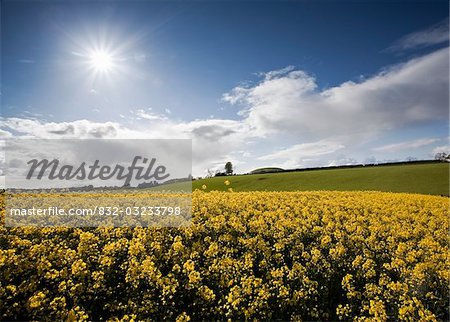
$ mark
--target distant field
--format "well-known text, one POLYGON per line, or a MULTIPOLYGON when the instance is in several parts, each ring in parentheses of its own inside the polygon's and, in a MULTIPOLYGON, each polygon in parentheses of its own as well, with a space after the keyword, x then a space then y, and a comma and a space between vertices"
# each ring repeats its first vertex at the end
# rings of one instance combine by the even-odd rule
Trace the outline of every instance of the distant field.
POLYGON ((226 190, 231 186, 234 191, 291 191, 334 190, 343 191, 364 190, 394 192, 405 192, 449 196, 449 163, 434 163, 430 164, 420 164, 404 165, 382 166, 362 168, 319 170, 296 172, 218 177, 193 181, 193 189, 202 189, 203 184, 207 186, 206 191, 217 190, 226 190), (226 179, 232 183, 228 186, 223 184, 226 179))

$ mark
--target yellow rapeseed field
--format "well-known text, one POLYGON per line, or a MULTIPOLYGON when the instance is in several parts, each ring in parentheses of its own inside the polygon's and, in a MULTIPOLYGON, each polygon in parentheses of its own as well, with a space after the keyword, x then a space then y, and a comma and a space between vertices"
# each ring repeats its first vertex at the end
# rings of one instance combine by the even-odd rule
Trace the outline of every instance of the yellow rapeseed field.
POLYGON ((389 320, 432 321, 449 319, 449 198, 433 196, 371 192, 212 192, 194 191, 193 196, 193 225, 184 228, 0 228, 0 320, 67 320, 71 321, 94 320, 175 320, 179 321, 198 320, 327 320, 384 321, 389 320))

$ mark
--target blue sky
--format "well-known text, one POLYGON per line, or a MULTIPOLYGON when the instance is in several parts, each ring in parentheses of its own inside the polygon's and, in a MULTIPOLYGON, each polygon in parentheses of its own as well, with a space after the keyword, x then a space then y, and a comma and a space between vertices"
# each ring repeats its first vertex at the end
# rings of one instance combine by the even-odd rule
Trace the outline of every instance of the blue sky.
POLYGON ((431 158, 435 151, 448 150, 448 1, 412 2, 329 2, 325 1, 261 2, 247 1, 202 2, 118 1, 114 2, 2 1, 2 74, 1 85, 2 115, 1 126, 3 136, 64 137, 169 138, 188 137, 194 140, 194 173, 201 176, 207 168, 219 168, 228 160, 233 161, 239 173, 261 166, 300 167, 355 163, 370 160, 401 160, 407 157, 431 158), (107 60, 107 68, 102 70, 93 57, 99 54, 101 59, 107 60))

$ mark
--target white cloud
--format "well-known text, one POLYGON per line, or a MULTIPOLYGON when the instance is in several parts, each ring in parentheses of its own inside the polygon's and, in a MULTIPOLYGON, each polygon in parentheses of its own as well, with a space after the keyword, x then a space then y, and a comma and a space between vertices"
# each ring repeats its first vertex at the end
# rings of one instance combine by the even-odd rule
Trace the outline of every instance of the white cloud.
POLYGON ((265 73, 259 73, 256 75, 263 76, 264 76, 265 80, 270 80, 276 78, 292 71, 295 70, 295 66, 289 65, 291 66, 288 66, 279 70, 276 70, 265 73))
POLYGON ((165 116, 156 114, 142 109, 139 109, 134 112, 134 114, 139 118, 140 118, 148 120, 163 120, 167 118, 165 116))
POLYGON ((46 122, 34 119, 16 118, 0 118, 0 137, 12 137, 11 130, 15 133, 14 137, 31 138, 76 138, 83 139, 90 138, 151 139, 174 139, 189 138, 193 139, 192 149, 193 173, 197 175, 203 174, 204 170, 215 164, 219 164, 226 160, 230 159, 230 153, 238 146, 242 146, 246 138, 250 137, 251 132, 244 128, 244 124, 238 121, 214 119, 210 120, 197 120, 190 122, 174 122, 168 119, 163 119, 158 122, 148 126, 148 120, 133 124, 133 128, 114 122, 94 122, 86 120, 80 120, 69 122, 46 122))
POLYGON ((203 174, 203 171, 208 168, 217 168, 217 164, 222 164, 225 160, 229 160, 233 159, 231 155, 235 150, 243 146, 247 141, 253 137, 251 129, 243 122, 234 120, 218 119, 207 119, 205 120, 195 120, 190 122, 178 123, 174 124, 169 129, 174 132, 181 133, 187 137, 192 138, 193 156, 193 172, 196 174, 203 174))
POLYGON ((295 168, 313 166, 319 166, 324 165, 329 162, 335 152, 345 148, 344 144, 331 140, 320 140, 322 141, 298 144, 297 144, 285 149, 277 151, 273 153, 262 156, 257 159, 267 161, 276 161, 275 163, 284 168, 295 168))
POLYGON ((277 133, 288 133, 312 140, 318 140, 328 137, 341 135, 365 137, 388 130, 397 129, 438 120, 448 117, 448 81, 449 54, 447 48, 393 67, 359 83, 349 82, 324 90, 319 90, 314 78, 302 71, 291 70, 286 73, 278 72, 250 87, 237 87, 223 96, 223 100, 233 104, 243 105, 240 115, 244 116, 244 122, 261 135, 277 133))
POLYGON ((425 47, 445 43, 449 41, 449 20, 448 18, 424 30, 415 32, 407 35, 395 42, 392 46, 387 49, 390 51, 398 51, 425 47))
POLYGON ((0 129, 0 138, 9 138, 13 137, 12 133, 11 132, 0 129))
MULTIPOLYGON (((42 114, 29 111, 30 110, 24 110, 24 112, 23 113, 28 115, 34 118, 39 118, 43 116, 42 114)), ((28 106, 29 109, 32 106, 28 106)))
POLYGON ((436 138, 423 138, 425 139, 420 139, 409 141, 392 144, 382 146, 374 148, 373 147, 373 151, 382 152, 396 152, 404 150, 411 150, 428 145, 432 144, 440 140, 436 138))
POLYGON ((6 130, 12 130, 18 133, 16 137, 56 138, 109 138, 116 137, 121 127, 118 123, 110 122, 94 122, 86 120, 79 120, 71 122, 45 122, 34 119, 12 118, 5 118, 0 120, 0 127, 6 130))
POLYGON ((333 153, 345 147, 345 146, 337 142, 322 140, 322 141, 307 143, 297 144, 290 147, 286 149, 269 154, 259 158, 261 160, 277 160, 293 158, 297 159, 301 158, 310 157, 315 157, 333 153))
POLYGON ((441 146, 438 146, 434 148, 433 148, 432 152, 432 156, 436 155, 435 154, 444 152, 445 153, 450 154, 450 145, 445 145, 441 146))

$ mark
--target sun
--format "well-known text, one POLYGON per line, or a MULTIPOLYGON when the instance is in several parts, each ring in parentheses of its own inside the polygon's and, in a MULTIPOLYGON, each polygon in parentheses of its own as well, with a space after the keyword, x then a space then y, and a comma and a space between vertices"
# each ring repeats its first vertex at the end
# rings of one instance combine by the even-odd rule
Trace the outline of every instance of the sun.
POLYGON ((92 68, 97 72, 108 72, 112 70, 114 66, 114 61, 113 56, 109 53, 105 51, 99 51, 101 50, 97 51, 93 51, 90 55, 89 58, 89 62, 92 68))

